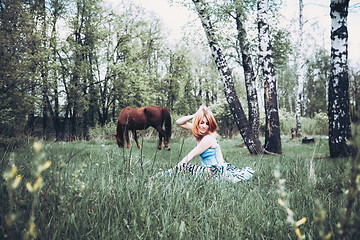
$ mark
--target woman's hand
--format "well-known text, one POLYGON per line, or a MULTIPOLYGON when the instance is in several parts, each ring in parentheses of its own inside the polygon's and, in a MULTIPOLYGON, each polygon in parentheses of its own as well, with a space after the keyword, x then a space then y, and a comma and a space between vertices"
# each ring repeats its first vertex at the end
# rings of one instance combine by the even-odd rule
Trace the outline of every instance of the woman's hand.
POLYGON ((209 148, 214 148, 218 146, 217 142, 215 138, 209 135, 207 135, 198 143, 196 147, 185 156, 176 166, 179 167, 183 164, 188 162, 190 161, 197 156, 198 156, 208 149, 209 148))

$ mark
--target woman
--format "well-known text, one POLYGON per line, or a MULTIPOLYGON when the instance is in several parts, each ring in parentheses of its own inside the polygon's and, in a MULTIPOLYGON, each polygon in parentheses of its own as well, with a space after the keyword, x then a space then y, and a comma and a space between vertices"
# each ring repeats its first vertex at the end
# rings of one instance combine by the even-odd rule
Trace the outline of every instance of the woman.
MULTIPOLYGON (((253 169, 247 167, 240 170, 231 164, 224 161, 217 138, 217 134, 215 132, 217 128, 217 124, 212 112, 202 105, 197 112, 193 115, 186 116, 182 117, 176 121, 176 124, 185 129, 191 130, 196 139, 196 147, 185 156, 176 166, 179 171, 190 172, 190 174, 211 172, 213 174, 217 174, 235 183, 243 180, 247 180, 251 179, 254 171, 253 169), (199 154, 201 158, 202 167, 187 163, 199 154), (188 122, 193 119, 192 123, 188 122)), ((168 173, 172 172, 170 169, 168 173)))

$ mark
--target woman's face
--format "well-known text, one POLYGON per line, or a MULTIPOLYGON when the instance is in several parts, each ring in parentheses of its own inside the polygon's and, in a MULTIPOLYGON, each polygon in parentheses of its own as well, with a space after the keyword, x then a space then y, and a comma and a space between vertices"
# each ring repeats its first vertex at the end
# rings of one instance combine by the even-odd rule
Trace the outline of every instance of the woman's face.
POLYGON ((209 129, 209 123, 207 119, 205 118, 207 117, 203 117, 203 118, 200 122, 199 130, 201 134, 207 134, 209 129))

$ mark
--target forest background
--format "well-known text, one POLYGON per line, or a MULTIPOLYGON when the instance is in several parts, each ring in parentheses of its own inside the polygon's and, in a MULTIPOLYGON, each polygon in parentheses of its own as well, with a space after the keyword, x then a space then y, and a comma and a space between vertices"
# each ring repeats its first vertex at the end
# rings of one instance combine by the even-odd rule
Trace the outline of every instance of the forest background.
MULTIPOLYGON (((192 17, 183 28, 183 35, 179 38, 169 38, 172 34, 161 19, 154 13, 131 1, 121 1, 109 6, 109 1, 53 1, 2 1, 2 24, 1 45, 3 49, 1 60, 0 130, 2 136, 14 137, 24 133, 51 139, 63 140, 89 138, 89 128, 114 123, 121 109, 127 106, 138 107, 153 104, 167 107, 174 119, 180 115, 193 113, 199 105, 204 104, 210 107, 216 115, 220 126, 220 134, 226 138, 237 134, 237 129, 225 98, 221 81, 199 22, 192 17)), ((283 1, 270 1, 270 10, 269 19, 271 30, 279 112, 282 134, 290 134, 290 128, 295 127, 294 116, 296 106, 298 62, 299 50, 296 38, 296 19, 291 20, 292 25, 282 24, 289 21, 284 18, 281 10, 284 6, 283 1)), ((330 73, 330 54, 324 39, 319 40, 312 32, 322 31, 321 23, 314 19, 309 19, 304 22, 309 25, 305 32, 306 47, 306 72, 304 79, 301 117, 315 119, 314 127, 307 134, 316 134, 327 135, 327 92, 330 73)), ((214 4, 211 9, 215 27, 219 41, 231 68, 237 94, 246 113, 247 104, 239 48, 233 21, 223 18, 221 4, 214 4)), ((256 13, 255 1, 250 1, 244 7, 245 15, 244 24, 247 30, 252 58, 254 62, 256 76, 259 77, 256 13)), ((359 67, 358 62, 349 61, 349 91, 351 120, 355 120, 359 104, 359 67)), ((261 79, 257 79, 261 127, 264 127, 263 90, 261 79)), ((192 2, 177 3, 171 0, 172 6, 184 8, 190 13, 194 14, 192 2)), ((359 7, 357 2, 349 7, 349 13, 356 12, 359 7)))

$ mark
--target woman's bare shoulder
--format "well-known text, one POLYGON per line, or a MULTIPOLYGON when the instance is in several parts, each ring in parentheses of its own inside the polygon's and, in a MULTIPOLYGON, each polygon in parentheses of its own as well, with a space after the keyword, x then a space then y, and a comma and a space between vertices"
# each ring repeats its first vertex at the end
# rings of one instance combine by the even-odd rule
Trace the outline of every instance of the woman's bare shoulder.
POLYGON ((210 145, 212 146, 210 147, 216 147, 217 143, 218 145, 217 140, 217 134, 215 133, 211 133, 205 136, 204 137, 201 141, 203 141, 209 144, 210 145))
POLYGON ((218 136, 217 132, 214 132, 210 134, 212 135, 212 136, 216 138, 218 137, 218 136))

